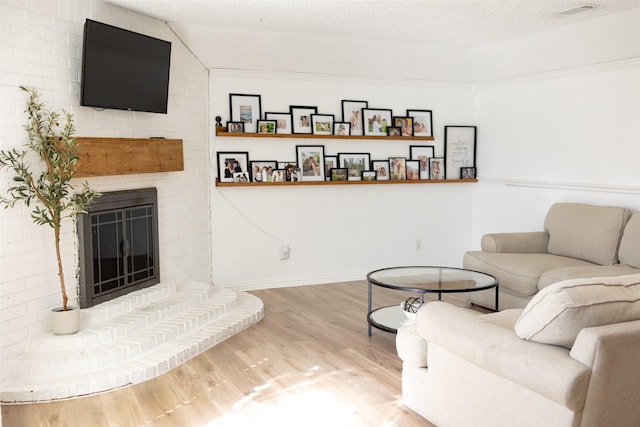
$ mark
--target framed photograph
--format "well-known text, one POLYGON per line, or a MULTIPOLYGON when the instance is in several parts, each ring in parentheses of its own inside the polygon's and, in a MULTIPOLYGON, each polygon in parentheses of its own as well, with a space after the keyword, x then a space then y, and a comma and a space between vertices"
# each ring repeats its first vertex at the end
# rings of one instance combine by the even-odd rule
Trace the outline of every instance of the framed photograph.
POLYGON ((243 133, 244 131, 244 123, 240 122, 227 121, 227 131, 230 133, 243 133))
POLYGON ((243 171, 245 172, 241 172, 233 173, 233 182, 236 183, 245 183, 250 182, 249 172, 247 171, 243 171))
POLYGON ((373 160, 371 163, 371 169, 376 172, 376 180, 390 180, 389 164, 389 160, 373 160))
POLYGON ((291 168, 285 169, 287 173, 287 180, 291 182, 298 182, 302 181, 302 174, 301 169, 297 167, 295 167, 291 168))
POLYGON ((420 165, 418 160, 406 160, 406 179, 409 180, 419 180, 420 178, 420 173, 419 171, 420 165))
POLYGON ((369 169, 370 161, 370 153, 338 153, 338 164, 339 168, 344 168, 348 169, 348 180, 353 181, 358 181, 362 179, 362 171, 369 169))
POLYGON ((402 136, 402 132, 400 127, 394 126, 388 126, 387 129, 387 135, 393 137, 398 137, 402 136))
POLYGON ((350 123, 350 135, 363 135, 363 120, 362 109, 368 107, 368 101, 346 100, 342 100, 342 121, 350 123))
POLYGON ((231 121, 244 123, 244 132, 249 133, 255 133, 257 129, 257 122, 261 117, 261 95, 239 94, 229 93, 230 103, 230 113, 231 121))
POLYGON ((288 176, 287 170, 283 169, 276 169, 274 170, 273 170, 268 182, 283 182, 287 181, 287 174, 288 176))
POLYGON ((247 173, 247 178, 249 182, 250 180, 249 157, 247 152, 217 152, 217 160, 218 178, 219 182, 239 182, 234 180, 234 174, 247 173))
POLYGON ((292 117, 290 113, 285 113, 265 112, 265 120, 276 120, 276 134, 292 134, 292 117))
POLYGON ((320 145, 299 145, 296 146, 297 158, 297 164, 302 173, 301 178, 302 181, 325 181, 324 149, 324 146, 320 145))
POLYGON ((387 136, 387 127, 392 125, 392 109, 375 109, 363 108, 362 110, 364 131, 364 135, 371 136, 387 136))
POLYGON ((334 135, 342 135, 340 136, 350 135, 351 124, 347 122, 334 122, 334 135))
POLYGON ((390 180, 407 180, 406 169, 406 157, 389 157, 390 175, 390 180))
POLYGON ((257 123, 258 132, 256 133, 265 134, 275 134, 277 125, 275 120, 258 120, 257 123))
MULTIPOLYGON (((445 126, 445 148, 444 153, 446 173, 453 177, 457 177, 461 176, 461 167, 475 167, 476 145, 476 126, 445 126)), ((446 179, 446 174, 443 175, 446 179)))
POLYGON ((333 181, 347 181, 348 179, 348 169, 344 168, 333 168, 331 171, 330 180, 333 181))
POLYGON ((445 158, 440 157, 438 158, 434 157, 429 159, 429 163, 430 179, 433 180, 444 180, 446 175, 445 174, 445 158))
POLYGON ((252 178, 252 182, 268 182, 268 178, 270 177, 274 170, 278 168, 277 161, 251 161, 250 164, 251 174, 252 178))
POLYGON ((461 169, 461 173, 460 178, 463 179, 475 179, 476 177, 476 168, 474 167, 462 167, 461 169))
POLYGON ((312 133, 316 135, 333 135, 334 114, 311 114, 312 129, 312 133))
POLYGON ((418 136, 433 137, 432 112, 431 110, 427 110, 407 109, 407 116, 413 117, 413 135, 418 136))
POLYGON ((393 117, 393 126, 399 127, 401 130, 401 136, 413 136, 413 117, 393 117))
POLYGON ((317 114, 317 107, 313 106, 309 106, 292 105, 290 108, 290 112, 292 116, 292 132, 295 134, 312 134, 311 117, 312 114, 317 114))
POLYGON ((325 156, 325 171, 326 179, 330 181, 331 173, 331 169, 339 167, 338 166, 338 160, 337 156, 336 156, 330 155, 332 156, 325 156))
POLYGON ((372 181, 376 180, 376 171, 372 170, 366 170, 362 171, 362 180, 365 181, 372 181))
POLYGON ((429 179, 429 158, 435 157, 435 149, 433 145, 410 145, 410 159, 419 161, 420 168, 419 169, 420 179, 429 179))

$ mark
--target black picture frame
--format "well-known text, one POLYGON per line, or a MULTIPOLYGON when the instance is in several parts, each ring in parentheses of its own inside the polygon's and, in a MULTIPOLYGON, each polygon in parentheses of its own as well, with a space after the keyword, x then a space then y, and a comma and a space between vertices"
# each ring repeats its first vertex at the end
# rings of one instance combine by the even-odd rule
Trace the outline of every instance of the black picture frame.
POLYGON ((420 163, 420 179, 430 179, 429 174, 429 158, 435 157, 435 145, 410 145, 410 159, 414 160, 418 160, 420 163))
POLYGON ((476 179, 476 168, 474 167, 461 167, 460 170, 461 170, 460 179, 476 179))
POLYGON ((312 132, 315 135, 333 135, 333 126, 335 119, 334 114, 311 114, 311 118, 312 132))
POLYGON ((435 157, 429 159, 429 180, 442 180, 446 179, 446 163, 444 157, 435 157))
POLYGON ((371 160, 371 170, 376 171, 376 180, 390 180, 389 160, 371 160))
POLYGON ((262 134, 270 134, 274 135, 276 134, 277 124, 276 120, 258 120, 257 123, 257 133, 262 134))
POLYGON ((346 122, 350 123, 350 135, 364 135, 363 130, 363 123, 362 108, 368 108, 368 101, 360 100, 341 100, 342 108, 342 122, 346 122))
POLYGON ((331 171, 330 177, 330 181, 347 181, 348 179, 348 169, 346 168, 333 168, 331 171))
POLYGON ((373 181, 377 180, 377 174, 375 170, 363 170, 362 173, 362 180, 365 181, 373 181))
POLYGON ((408 159, 405 161, 406 169, 406 179, 409 180, 419 180, 420 178, 420 164, 419 160, 412 160, 408 159))
POLYGON ((244 123, 242 122, 228 121, 226 122, 227 128, 227 132, 230 133, 244 133, 244 123))
POLYGON ((476 167, 476 150, 477 126, 445 126, 445 147, 444 154, 446 175, 457 178, 462 175, 460 169, 463 167, 476 167))
POLYGON ((334 135, 342 136, 346 136, 350 135, 351 124, 347 122, 334 122, 333 129, 334 127, 334 135))
POLYGON ((413 117, 405 116, 393 116, 393 126, 401 128, 401 136, 404 137, 413 136, 413 117))
POLYGON ((339 168, 344 168, 348 169, 348 181, 358 181, 362 179, 362 170, 369 170, 370 160, 370 153, 338 153, 338 162, 339 168))
POLYGON ((387 136, 387 127, 392 125, 392 109, 370 108, 363 108, 362 111, 364 136, 387 136))
POLYGON ((218 182, 234 182, 233 174, 244 172, 248 173, 248 180, 251 181, 251 173, 249 159, 249 153, 246 151, 223 151, 221 152, 216 152, 217 160, 218 182), (235 161, 238 163, 237 167, 233 165, 235 161))
POLYGON ((252 179, 252 182, 269 182, 268 177, 272 174, 273 170, 278 169, 278 162, 274 160, 260 160, 256 161, 250 161, 250 167, 252 179))
POLYGON ((397 138, 402 136, 402 131, 400 127, 396 126, 388 126, 387 129, 387 136, 394 137, 396 137, 397 138))
POLYGON ((406 180, 406 157, 389 157, 389 164, 390 180, 406 180))
POLYGON ((290 112, 292 116, 292 134, 312 134, 311 117, 312 114, 317 114, 317 106, 290 105, 290 112))
POLYGON ((229 93, 230 107, 230 117, 233 122, 244 122, 244 133, 255 133, 257 129, 257 121, 261 119, 261 95, 257 94, 249 94, 229 93))
POLYGON ((432 110, 412 109, 407 109, 406 115, 413 118, 413 135, 417 137, 433 137, 433 118, 432 110))
POLYGON ((292 117, 290 113, 265 112, 265 120, 275 120, 277 124, 276 129, 277 134, 292 134, 292 117))
POLYGON ((330 173, 331 169, 339 167, 338 166, 338 157, 334 155, 325 155, 324 160, 325 158, 325 171, 326 179, 330 181, 330 173))
POLYGON ((297 164, 302 172, 301 181, 325 181, 324 148, 323 145, 296 145, 297 164))

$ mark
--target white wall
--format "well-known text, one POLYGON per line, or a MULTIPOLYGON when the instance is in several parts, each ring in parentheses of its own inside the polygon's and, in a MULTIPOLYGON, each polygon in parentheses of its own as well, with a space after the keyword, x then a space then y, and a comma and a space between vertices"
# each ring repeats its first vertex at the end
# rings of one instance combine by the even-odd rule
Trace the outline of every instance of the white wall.
MULTIPOLYGON (((212 187, 213 275, 215 283, 243 289, 361 279, 372 269, 396 265, 427 264, 460 265, 462 252, 470 245, 472 184, 406 184, 402 185, 267 187, 212 187), (278 261, 277 248, 282 243, 291 247, 291 259, 278 261), (422 239, 423 249, 416 252, 416 239, 422 239)), ((341 119, 341 99, 366 100, 373 108, 392 108, 394 115, 404 115, 407 109, 432 109, 436 141, 371 141, 363 140, 228 138, 211 136, 212 167, 216 162, 215 151, 248 151, 251 160, 296 161, 296 144, 324 144, 326 156, 342 152, 368 152, 372 159, 385 159, 391 156, 409 156, 409 145, 436 145, 436 155, 443 155, 443 125, 448 124, 473 124, 473 95, 469 85, 434 83, 421 81, 360 79, 335 76, 212 70, 210 82, 211 94, 211 116, 221 115, 225 123, 229 118, 229 93, 261 94, 263 112, 287 112, 290 105, 317 105, 319 113, 335 114, 337 120, 341 119)))
MULTIPOLYGON (((27 99, 17 85, 29 85, 38 88, 43 94, 42 100, 55 109, 64 108, 73 113, 78 136, 133 137, 160 136, 183 139, 185 171, 178 172, 91 178, 89 183, 101 192, 152 186, 158 187, 161 278, 164 283, 179 283, 190 280, 210 281, 211 249, 208 200, 209 176, 207 138, 207 72, 174 35, 164 23, 111 6, 99 0, 84 1, 58 0, 31 2, 2 0, 0 4, 1 58, 0 144, 3 150, 21 146, 26 140, 22 127, 26 122, 23 111, 27 99), (83 24, 86 17, 153 36, 172 42, 168 115, 109 110, 101 111, 79 105, 83 24)), ((50 309, 61 304, 51 229, 34 225, 26 208, 21 207, 0 211, 0 351, 5 355, 20 348, 31 336, 48 329, 50 309)), ((67 222, 63 227, 62 244, 67 287, 74 300, 76 293, 77 246, 73 223, 67 222)), ((0 191, 5 192, 8 184, 7 176, 3 173, 0 179, 0 191)))
POLYGON ((640 211, 640 174, 637 164, 640 157, 640 12, 636 10, 578 24, 558 30, 479 48, 473 52, 476 79, 480 80, 475 87, 475 108, 482 141, 478 156, 480 182, 474 189, 474 247, 478 247, 482 233, 498 231, 541 230, 546 211, 553 202, 576 202, 623 206, 640 211))

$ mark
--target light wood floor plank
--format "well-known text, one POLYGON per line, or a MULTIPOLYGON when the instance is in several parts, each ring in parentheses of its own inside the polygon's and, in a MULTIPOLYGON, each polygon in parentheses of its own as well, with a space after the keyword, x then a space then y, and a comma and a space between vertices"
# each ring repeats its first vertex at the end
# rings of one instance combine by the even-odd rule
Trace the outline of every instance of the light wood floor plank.
MULTIPOLYGON (((265 317, 262 321, 167 373, 149 381, 106 393, 70 400, 33 404, 2 405, 2 418, 4 427, 41 426, 167 426, 222 427, 251 425, 306 426, 431 426, 429 422, 401 405, 401 363, 395 351, 395 335, 374 329, 372 338, 367 336, 366 310, 367 298, 366 281, 272 289, 251 292, 265 302, 265 317)), ((374 287, 374 302, 378 305, 400 304, 410 294, 374 287)))

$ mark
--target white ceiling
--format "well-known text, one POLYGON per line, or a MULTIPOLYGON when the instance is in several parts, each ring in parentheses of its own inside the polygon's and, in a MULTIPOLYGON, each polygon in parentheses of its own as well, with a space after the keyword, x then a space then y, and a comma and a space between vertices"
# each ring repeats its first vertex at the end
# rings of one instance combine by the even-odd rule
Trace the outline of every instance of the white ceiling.
POLYGON ((106 0, 110 3, 168 22, 180 36, 180 28, 198 27, 200 34, 206 37, 206 28, 227 28, 284 32, 289 33, 361 38, 372 40, 424 43, 435 46, 470 48, 544 31, 640 7, 640 0, 392 0, 106 0), (551 15, 583 4, 598 5, 597 9, 570 15, 551 15))

